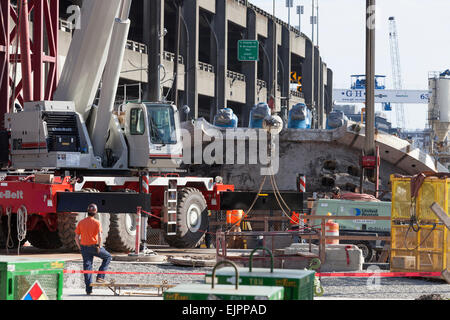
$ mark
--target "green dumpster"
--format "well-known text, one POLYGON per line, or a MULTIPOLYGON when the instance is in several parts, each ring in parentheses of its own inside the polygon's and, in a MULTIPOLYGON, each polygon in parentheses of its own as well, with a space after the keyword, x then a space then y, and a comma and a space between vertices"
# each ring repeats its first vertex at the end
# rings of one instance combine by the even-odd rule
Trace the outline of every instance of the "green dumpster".
POLYGON ((164 293, 164 300, 283 300, 284 294, 284 288, 281 286, 276 286, 270 287, 239 285, 239 274, 236 265, 229 261, 225 260, 216 264, 212 272, 212 281, 211 285, 207 284, 183 284, 167 290, 164 293), (214 282, 216 270, 218 266, 226 263, 232 265, 235 271, 234 277, 238 280, 235 281, 235 285, 215 285, 214 282))
POLYGON ((0 300, 62 300, 64 262, 61 261, 36 259, 17 257, 0 257, 0 300))
MULTIPOLYGON (((239 268, 239 283, 243 285, 269 286, 267 287, 278 286, 284 287, 284 300, 313 300, 314 294, 315 271, 309 270, 273 269, 273 256, 269 249, 263 248, 256 248, 251 252, 249 263, 249 269, 239 268), (253 253, 261 249, 266 250, 271 255, 271 268, 270 270, 259 268, 252 268, 253 253)), ((235 279, 233 268, 222 268, 216 272, 216 276, 218 284, 227 284, 234 283, 235 279)), ((211 272, 207 272, 205 282, 210 284, 211 280, 211 272)))

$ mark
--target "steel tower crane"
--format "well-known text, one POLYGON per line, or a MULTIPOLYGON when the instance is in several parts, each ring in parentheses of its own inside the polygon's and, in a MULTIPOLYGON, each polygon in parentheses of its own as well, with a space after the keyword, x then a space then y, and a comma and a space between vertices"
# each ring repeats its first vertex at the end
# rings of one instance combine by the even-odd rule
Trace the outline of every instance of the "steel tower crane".
MULTIPOLYGON (((400 54, 399 53, 398 36, 397 27, 395 17, 389 17, 389 32, 390 44, 391 58, 393 77, 393 85, 395 90, 402 90, 403 88, 401 72, 400 54)), ((397 104, 395 110, 396 108, 397 126, 401 129, 405 129, 405 121, 404 104, 397 104)))

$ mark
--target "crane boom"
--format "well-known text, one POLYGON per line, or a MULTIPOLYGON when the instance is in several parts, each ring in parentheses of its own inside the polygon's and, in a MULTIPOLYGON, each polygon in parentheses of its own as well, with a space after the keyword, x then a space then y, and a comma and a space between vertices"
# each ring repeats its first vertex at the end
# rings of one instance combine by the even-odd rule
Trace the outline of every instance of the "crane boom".
MULTIPOLYGON (((389 17, 389 30, 390 46, 392 69, 393 81, 393 85, 395 90, 402 90, 403 86, 401 72, 402 74, 401 67, 399 50, 398 39, 398 34, 396 22, 395 17, 389 17)), ((396 107, 397 127, 401 129, 405 129, 405 121, 404 104, 397 104, 396 107)))
POLYGON ((122 0, 122 4, 120 9, 118 18, 115 19, 106 66, 103 75, 102 86, 98 108, 94 109, 96 113, 92 123, 92 130, 90 134, 95 155, 101 157, 103 156, 108 134, 108 130, 110 123, 121 72, 124 55, 130 27, 129 13, 131 6, 131 0, 122 0))
POLYGON ((89 0, 83 2, 81 18, 81 28, 75 31, 63 69, 58 87, 54 95, 53 101, 73 101, 77 112, 81 115, 85 122, 88 117, 99 86, 102 75, 107 61, 109 48, 115 20, 117 16, 121 2, 121 0, 89 0))

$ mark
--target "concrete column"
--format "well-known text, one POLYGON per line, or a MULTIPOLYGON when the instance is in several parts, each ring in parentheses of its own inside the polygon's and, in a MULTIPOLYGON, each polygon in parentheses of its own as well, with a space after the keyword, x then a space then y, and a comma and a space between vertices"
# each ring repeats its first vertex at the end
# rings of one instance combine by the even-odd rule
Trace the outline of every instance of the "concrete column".
POLYGON ((267 77, 265 80, 267 83, 267 88, 268 96, 273 95, 276 102, 277 88, 278 53, 277 46, 277 34, 276 29, 277 25, 275 21, 269 19, 268 28, 268 36, 267 40, 265 44, 265 49, 267 53, 270 63, 267 69, 267 77))
POLYGON ((315 52, 314 59, 315 57, 314 68, 315 69, 314 76, 314 96, 317 115, 317 128, 319 129, 323 129, 323 115, 324 111, 323 109, 323 105, 320 98, 321 89, 323 82, 321 77, 322 61, 319 50, 316 46, 315 48, 315 52))
MULTIPOLYGON (((280 53, 282 74, 282 78, 281 91, 282 97, 288 98, 281 104, 287 107, 286 112, 288 112, 290 105, 290 83, 291 61, 291 50, 290 31, 287 27, 283 26, 282 29, 282 43, 280 53)), ((287 118, 287 113, 283 115, 287 118)))
MULTIPOLYGON (((306 54, 305 60, 302 66, 302 77, 303 82, 302 82, 304 97, 307 105, 311 110, 313 107, 313 98, 312 94, 314 77, 312 71, 313 60, 312 49, 312 43, 310 39, 305 39, 305 50, 306 54)), ((313 129, 315 126, 315 122, 312 125, 313 129)))
POLYGON ((145 98, 150 101, 158 101, 161 95, 160 90, 159 66, 163 63, 162 58, 164 47, 164 0, 153 0, 151 1, 144 1, 144 9, 143 30, 144 42, 148 48, 148 84, 144 86, 145 98))
POLYGON ((333 106, 333 72, 331 69, 327 69, 327 84, 325 96, 326 96, 325 102, 326 100, 325 107, 325 111, 328 115, 332 110, 333 106))
MULTIPOLYGON (((243 62, 243 73, 246 77, 246 103, 243 108, 242 113, 240 117, 242 120, 243 126, 246 127, 249 125, 249 114, 252 107, 256 104, 257 100, 256 96, 257 94, 256 84, 257 80, 257 68, 258 62, 243 62)), ((256 12, 251 8, 247 8, 247 40, 258 40, 256 29, 256 12)), ((264 57, 259 57, 259 59, 264 59, 264 57)))
POLYGON ((320 66, 319 73, 319 95, 318 102, 321 118, 322 116, 321 122, 322 128, 325 128, 325 121, 326 117, 325 112, 324 93, 324 71, 323 73, 324 68, 324 64, 322 58, 320 60, 319 68, 320 66))
POLYGON ((184 45, 182 51, 186 62, 185 69, 186 67, 185 82, 185 102, 190 107, 191 113, 191 117, 198 118, 198 78, 199 40, 199 5, 197 0, 185 0, 183 7, 183 15, 186 25, 183 24, 182 30, 184 30, 183 35, 186 32, 185 27, 187 28, 188 35, 183 38, 184 45))
POLYGON ((213 39, 217 37, 218 45, 218 49, 215 40, 212 43, 212 60, 215 68, 216 86, 215 100, 211 109, 211 119, 213 119, 219 109, 223 108, 227 105, 226 92, 227 88, 226 79, 228 67, 227 65, 228 61, 227 47, 228 41, 228 32, 227 9, 227 0, 216 0, 216 12, 213 18, 212 25, 213 39))

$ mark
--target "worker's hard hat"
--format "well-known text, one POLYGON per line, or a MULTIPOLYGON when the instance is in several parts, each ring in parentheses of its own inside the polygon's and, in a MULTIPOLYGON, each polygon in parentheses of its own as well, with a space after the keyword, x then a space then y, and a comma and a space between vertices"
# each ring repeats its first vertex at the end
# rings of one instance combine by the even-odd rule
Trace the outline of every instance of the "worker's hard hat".
POLYGON ((90 204, 88 207, 88 212, 97 212, 98 210, 97 205, 95 204, 90 204))

